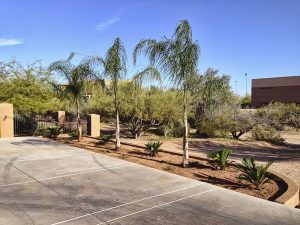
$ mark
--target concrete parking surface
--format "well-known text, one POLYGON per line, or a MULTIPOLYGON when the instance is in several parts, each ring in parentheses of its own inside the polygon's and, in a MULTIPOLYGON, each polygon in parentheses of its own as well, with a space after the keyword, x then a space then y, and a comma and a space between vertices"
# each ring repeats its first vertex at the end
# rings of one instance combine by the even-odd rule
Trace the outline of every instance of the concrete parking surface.
POLYGON ((256 224, 281 225, 287 224, 292 225, 300 224, 300 210, 291 208, 275 203, 249 196, 201 182, 114 158, 42 139, 29 137, 0 140, 0 171, 2 175, 0 179, 0 225, 9 225, 37 224, 54 225, 62 224, 67 225, 128 224, 185 224, 252 225, 256 224))

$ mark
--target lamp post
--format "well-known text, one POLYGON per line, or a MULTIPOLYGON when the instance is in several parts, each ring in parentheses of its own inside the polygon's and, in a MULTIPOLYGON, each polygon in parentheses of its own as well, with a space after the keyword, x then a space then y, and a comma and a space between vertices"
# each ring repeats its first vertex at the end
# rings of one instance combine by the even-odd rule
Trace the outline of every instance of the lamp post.
POLYGON ((237 81, 235 81, 235 91, 237 95, 237 81))
POLYGON ((248 91, 247 82, 247 73, 245 73, 246 81, 246 97, 248 95, 248 91))

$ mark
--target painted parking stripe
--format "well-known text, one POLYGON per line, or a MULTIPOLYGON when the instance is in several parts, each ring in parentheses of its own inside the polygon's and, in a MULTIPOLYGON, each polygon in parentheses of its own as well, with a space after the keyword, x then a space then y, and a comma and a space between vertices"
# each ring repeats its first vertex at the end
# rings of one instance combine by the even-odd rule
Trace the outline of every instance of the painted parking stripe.
POLYGON ((1 185, 1 187, 5 187, 17 185, 31 183, 35 182, 40 181, 50 180, 60 178, 74 176, 84 174, 93 173, 95 172, 108 170, 113 169, 117 169, 122 168, 136 166, 133 164, 129 164, 131 165, 126 165, 111 167, 99 169, 91 170, 80 172, 69 174, 57 176, 46 178, 38 179, 30 181, 20 182, 14 183, 3 185, 1 185))
POLYGON ((172 201, 162 204, 156 206, 150 207, 146 209, 142 210, 129 214, 119 217, 106 221, 102 223, 96 224, 99 225, 106 224, 118 220, 135 215, 149 210, 164 206, 184 200, 190 198, 204 194, 205 194, 214 190, 219 189, 217 188, 213 188, 213 189, 195 194, 185 197, 172 201))
POLYGON ((107 211, 118 208, 128 205, 130 205, 139 202, 159 197, 173 193, 188 189, 202 185, 202 183, 199 184, 190 186, 178 189, 172 191, 166 192, 159 194, 144 198, 133 201, 126 203, 122 204, 112 207, 97 211, 90 213, 85 214, 81 216, 76 217, 62 221, 56 223, 50 224, 53 225, 57 225, 72 221, 83 218, 85 217, 94 215, 102 212, 107 211))
MULTIPOLYGON (((86 155, 88 156, 93 155, 95 154, 85 153, 79 153, 77 154, 73 154, 67 155, 60 157, 45 158, 29 159, 24 159, 13 161, 16 162, 20 162, 33 161, 37 161, 41 160, 39 161, 47 160, 62 159, 72 157, 77 157, 86 155)), ((7 161, 0 161, 0 164, 6 163, 6 164, 10 162, 6 160, 10 160, 8 159, 5 160, 7 161)), ((28 155, 24 155, 21 157, 26 156, 30 156, 28 155)), ((43 157, 43 155, 40 155, 40 157, 43 157)))

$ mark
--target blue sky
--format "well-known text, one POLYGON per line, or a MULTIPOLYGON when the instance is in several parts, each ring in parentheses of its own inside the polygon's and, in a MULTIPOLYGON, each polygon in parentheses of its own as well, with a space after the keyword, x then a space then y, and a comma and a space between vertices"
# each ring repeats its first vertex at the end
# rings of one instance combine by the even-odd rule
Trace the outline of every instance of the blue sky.
POLYGON ((235 81, 237 81, 238 93, 245 94, 245 77, 243 73, 247 72, 249 79, 263 77, 290 76, 300 75, 300 0, 182 0, 142 0, 122 1, 78 0, 0 0, 0 61, 7 61, 14 58, 24 63, 30 63, 41 59, 43 64, 47 65, 53 61, 66 58, 73 51, 88 55, 95 54, 104 55, 116 37, 120 37, 124 43, 127 51, 128 57, 129 76, 144 65, 144 60, 139 61, 140 67, 134 68, 132 64, 132 52, 135 45, 143 38, 154 38, 158 39, 164 36, 170 37, 180 19, 187 19, 192 25, 194 39, 199 41, 201 48, 201 55, 198 69, 203 73, 209 66, 232 76, 232 87, 235 91, 235 81))

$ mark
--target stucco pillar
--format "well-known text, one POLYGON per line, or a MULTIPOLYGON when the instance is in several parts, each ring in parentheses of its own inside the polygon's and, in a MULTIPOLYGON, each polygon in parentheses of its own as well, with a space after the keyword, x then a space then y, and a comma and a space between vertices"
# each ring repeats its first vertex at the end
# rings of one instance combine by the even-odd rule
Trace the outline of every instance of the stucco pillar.
POLYGON ((14 127, 13 110, 13 105, 8 103, 0 103, 0 138, 13 138, 14 136, 14 127))
POLYGON ((92 137, 99 137, 100 135, 100 115, 94 114, 89 114, 87 118, 87 134, 92 137))
POLYGON ((65 121, 65 111, 58 111, 57 114, 57 122, 60 123, 64 123, 65 121))

